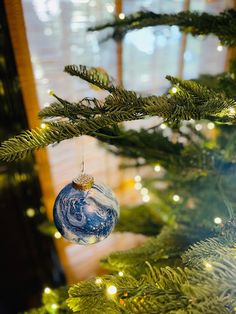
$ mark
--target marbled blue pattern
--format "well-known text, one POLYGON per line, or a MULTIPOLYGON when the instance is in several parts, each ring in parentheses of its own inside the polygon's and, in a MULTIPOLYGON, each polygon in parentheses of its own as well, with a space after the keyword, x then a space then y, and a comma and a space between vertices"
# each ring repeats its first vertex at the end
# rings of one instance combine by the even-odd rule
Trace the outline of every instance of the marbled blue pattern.
POLYGON ((59 232, 69 241, 84 245, 96 243, 106 238, 113 230, 118 220, 119 214, 119 205, 111 189, 101 184, 94 183, 92 187, 88 190, 84 191, 74 188, 72 183, 70 183, 61 190, 55 201, 53 215, 54 213, 54 222, 59 232))

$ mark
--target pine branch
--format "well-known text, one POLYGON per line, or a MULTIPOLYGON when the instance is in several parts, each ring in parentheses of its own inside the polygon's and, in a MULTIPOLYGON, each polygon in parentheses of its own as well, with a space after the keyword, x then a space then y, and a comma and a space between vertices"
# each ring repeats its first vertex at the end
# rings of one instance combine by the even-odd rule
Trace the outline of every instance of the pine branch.
MULTIPOLYGON (((72 66, 68 71, 73 75, 77 75, 96 85, 107 89, 110 88, 111 93, 105 98, 103 106, 97 99, 84 99, 76 104, 72 104, 59 98, 58 96, 54 95, 60 102, 42 110, 39 116, 45 118, 49 118, 53 117, 57 122, 47 122, 47 127, 44 129, 37 129, 23 132, 22 134, 3 142, 0 148, 0 159, 9 161, 23 158, 31 151, 74 137, 84 135, 94 135, 96 131, 101 130, 107 126, 111 126, 120 122, 133 120, 142 119, 148 116, 158 116, 173 124, 179 123, 180 120, 216 118, 214 119, 221 121, 225 116, 229 118, 229 113, 232 106, 236 106, 236 101, 227 97, 221 93, 217 93, 204 87, 197 83, 192 81, 182 81, 169 76, 167 78, 174 84, 178 86, 178 92, 173 95, 154 96, 144 97, 138 96, 134 91, 127 91, 121 88, 109 87, 103 80, 99 81, 97 75, 93 76, 84 67, 80 67, 78 71, 72 66), (89 105, 85 111, 85 104, 89 105)), ((235 124, 235 116, 233 115, 230 122, 235 124)))
POLYGON ((170 26, 175 25, 179 27, 182 32, 190 33, 195 36, 213 34, 218 37, 221 43, 227 46, 236 46, 236 40, 235 36, 236 30, 236 11, 232 9, 223 12, 218 15, 213 15, 203 12, 204 13, 185 11, 174 14, 159 14, 149 11, 144 12, 142 11, 132 14, 122 19, 116 18, 113 22, 109 22, 104 24, 89 28, 90 31, 96 31, 111 27, 113 28, 113 32, 111 36, 116 39, 120 39, 129 31, 151 26, 166 25, 170 26))

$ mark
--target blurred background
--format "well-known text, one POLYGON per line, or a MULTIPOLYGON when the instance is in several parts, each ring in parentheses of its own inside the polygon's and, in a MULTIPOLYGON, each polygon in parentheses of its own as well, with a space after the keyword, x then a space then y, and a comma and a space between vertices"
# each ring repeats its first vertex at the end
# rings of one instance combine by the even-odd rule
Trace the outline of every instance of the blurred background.
MULTIPOLYGON (((123 84, 126 89, 134 90, 144 94, 161 94, 167 90, 168 82, 164 79, 167 74, 187 79, 196 78, 202 73, 219 74, 227 67, 230 51, 220 45, 216 37, 211 36, 194 38, 190 35, 181 34, 176 26, 150 27, 128 33, 122 42, 117 42, 112 39, 105 40, 109 34, 109 30, 98 32, 87 32, 87 28, 111 20, 115 14, 121 19, 126 15, 139 10, 150 10, 161 13, 174 13, 184 10, 194 10, 215 13, 235 6, 235 1, 229 0, 78 0, 4 0, 0 5, 0 142, 24 129, 38 126, 45 127, 37 119, 37 112, 53 101, 47 90, 53 90, 58 96, 72 101, 81 99, 88 96, 103 99, 106 94, 92 86, 63 72, 64 66, 70 64, 81 64, 98 67, 110 74, 119 84, 123 84)), ((8 163, 0 162, 0 200, 1 242, 2 252, 0 262, 1 276, 0 313, 15 313, 39 305, 41 291, 47 287, 54 287, 93 276, 102 272, 98 261, 112 251, 125 249, 139 245, 145 241, 144 236, 127 233, 114 233, 101 243, 85 247, 68 243, 53 229, 51 237, 44 235, 38 226, 43 226, 48 219, 52 220, 52 210, 55 197, 64 186, 77 176, 81 168, 82 155, 85 155, 85 172, 93 175, 97 181, 103 182, 113 189, 121 205, 139 204, 149 202, 150 198, 141 193, 137 185, 138 177, 155 171, 159 172, 159 168, 137 170, 120 168, 121 159, 111 154, 94 139, 86 136, 79 139, 72 139, 38 152, 33 156, 22 162, 8 163)), ((128 127, 137 128, 150 125, 154 122, 151 120, 127 123, 128 127)))

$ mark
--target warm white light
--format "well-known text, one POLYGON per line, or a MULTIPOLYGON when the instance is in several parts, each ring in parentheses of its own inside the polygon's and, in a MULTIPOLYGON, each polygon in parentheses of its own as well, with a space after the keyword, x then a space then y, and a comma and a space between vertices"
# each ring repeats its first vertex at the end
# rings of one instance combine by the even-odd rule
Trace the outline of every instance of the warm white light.
POLYGON ((143 202, 149 202, 150 200, 150 196, 148 195, 144 195, 142 199, 143 199, 143 202))
POLYGON ((196 130, 198 131, 202 130, 203 126, 200 124, 196 124, 195 127, 196 130))
POLYGON ((235 114, 235 108, 231 107, 229 109, 229 113, 233 115, 235 114))
POLYGON ((45 123, 41 123, 40 126, 43 130, 44 129, 46 128, 46 124, 45 123))
POLYGON ((107 4, 106 8, 109 13, 113 13, 114 11, 114 6, 110 4, 107 4))
POLYGON ((136 190, 141 190, 142 186, 143 185, 139 182, 135 183, 135 186, 134 186, 136 190))
POLYGON ((26 211, 26 215, 31 218, 35 216, 35 210, 32 208, 28 208, 26 211))
POLYGON ((165 124, 161 124, 160 127, 162 130, 166 129, 166 125, 165 124))
POLYGON ((217 51, 221 52, 223 50, 223 46, 222 45, 218 45, 217 47, 217 51))
POLYGON ((102 283, 102 279, 101 278, 97 278, 95 281, 96 284, 101 284, 102 283))
POLYGON ((54 95, 54 91, 50 89, 47 91, 50 96, 53 96, 54 95))
POLYGON ((212 265, 210 263, 206 262, 204 262, 204 265, 207 270, 211 270, 212 269, 212 265))
POLYGON ((121 271, 119 271, 118 275, 121 277, 125 274, 121 271))
POLYGON ((51 305, 52 310, 53 309, 57 309, 58 307, 58 305, 54 303, 51 305))
POLYGON ((160 165, 156 165, 154 168, 155 173, 156 172, 159 172, 161 170, 161 166, 160 165))
POLYGON ((45 102, 43 106, 46 107, 50 106, 50 103, 49 102, 45 102))
POLYGON ((214 123, 210 122, 207 124, 207 128, 210 130, 214 129, 215 125, 214 123))
POLYGON ((54 236, 56 239, 60 239, 62 237, 60 232, 56 231, 54 234, 54 236))
POLYGON ((148 189, 146 188, 142 188, 140 192, 143 196, 148 194, 148 189))
POLYGON ((44 293, 49 294, 51 293, 51 289, 48 287, 47 287, 44 289, 44 293))
POLYGON ((177 87, 172 87, 171 91, 172 93, 176 93, 178 91, 177 87))
POLYGON ((221 224, 222 223, 222 219, 219 217, 215 217, 214 219, 214 223, 217 224, 221 224))
POLYGON ((117 292, 117 288, 113 285, 112 285, 107 288, 107 292, 112 295, 116 294, 117 292))
POLYGON ((123 20, 125 18, 125 14, 124 13, 120 13, 119 15, 119 19, 123 20))
POLYGON ((180 200, 180 196, 176 194, 176 195, 173 196, 173 200, 176 202, 178 202, 180 200))
POLYGON ((140 175, 136 175, 134 178, 134 179, 136 182, 140 182, 141 180, 141 176, 140 175))

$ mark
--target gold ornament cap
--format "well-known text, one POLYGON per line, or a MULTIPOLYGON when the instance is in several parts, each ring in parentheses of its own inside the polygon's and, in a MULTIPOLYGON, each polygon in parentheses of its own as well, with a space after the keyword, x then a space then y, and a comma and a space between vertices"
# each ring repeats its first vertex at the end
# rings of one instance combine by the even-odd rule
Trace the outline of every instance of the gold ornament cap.
POLYGON ((94 183, 94 179, 93 176, 86 174, 82 174, 77 177, 77 178, 72 181, 73 187, 79 190, 83 190, 84 191, 90 189, 94 183))

